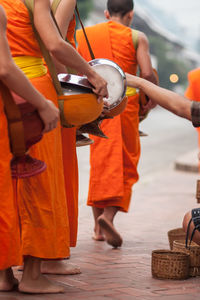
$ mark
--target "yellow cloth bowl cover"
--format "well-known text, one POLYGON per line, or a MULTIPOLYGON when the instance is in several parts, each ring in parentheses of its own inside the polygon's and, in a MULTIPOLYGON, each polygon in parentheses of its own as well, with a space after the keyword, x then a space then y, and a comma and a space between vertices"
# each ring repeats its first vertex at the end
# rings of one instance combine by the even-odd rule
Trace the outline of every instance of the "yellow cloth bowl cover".
POLYGON ((83 93, 85 94, 67 95, 62 95, 58 97, 59 109, 60 109, 61 117, 61 122, 63 126, 73 125, 75 126, 79 126, 93 121, 98 118, 102 111, 103 107, 103 99, 100 104, 97 102, 97 98, 95 94, 89 93, 83 93))

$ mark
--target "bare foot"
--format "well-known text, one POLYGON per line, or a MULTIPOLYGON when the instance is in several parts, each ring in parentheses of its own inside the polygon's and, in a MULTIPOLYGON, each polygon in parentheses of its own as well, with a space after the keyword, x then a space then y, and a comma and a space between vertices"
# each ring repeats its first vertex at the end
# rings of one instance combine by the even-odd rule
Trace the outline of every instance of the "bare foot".
POLYGON ((0 272, 0 290, 1 292, 6 291, 10 291, 14 289, 18 284, 18 280, 14 277, 13 272, 11 268, 8 268, 8 269, 1 271, 0 272))
POLYGON ((52 282, 46 277, 44 275, 40 275, 40 276, 34 279, 33 278, 31 279, 25 280, 25 279, 21 281, 18 287, 18 290, 23 293, 29 293, 38 294, 43 293, 41 294, 50 293, 63 293, 65 292, 65 288, 52 282))
MULTIPOLYGON (((20 266, 18 266, 17 269, 19 271, 23 271, 24 270, 24 266, 22 265, 20 266)), ((66 260, 70 259, 70 256, 69 256, 64 259, 66 260)), ((46 272, 41 272, 44 273, 46 272)), ((79 271, 79 273, 80 273, 80 272, 79 271)))
POLYGON ((99 225, 97 221, 97 220, 96 218, 95 224, 94 233, 92 238, 96 241, 105 241, 105 238, 102 231, 100 226, 99 225))
POLYGON ((92 237, 93 240, 98 241, 105 241, 105 237, 104 237, 102 233, 102 235, 98 234, 97 235, 94 231, 94 235, 92 237))
POLYGON ((41 272, 45 274, 49 274, 66 275, 73 275, 80 274, 81 272, 79 267, 70 263, 69 263, 65 260, 53 260, 49 261, 42 261, 41 268, 41 272))
POLYGON ((95 241, 105 241, 105 238, 102 231, 100 225, 99 227, 98 220, 97 222, 99 216, 103 214, 104 210, 103 208, 93 207, 92 208, 95 223, 94 232, 94 233, 92 237, 95 241))
POLYGON ((98 223, 106 238, 106 242, 115 248, 119 247, 121 246, 123 241, 120 235, 116 230, 112 222, 107 219, 102 215, 98 218, 98 223))

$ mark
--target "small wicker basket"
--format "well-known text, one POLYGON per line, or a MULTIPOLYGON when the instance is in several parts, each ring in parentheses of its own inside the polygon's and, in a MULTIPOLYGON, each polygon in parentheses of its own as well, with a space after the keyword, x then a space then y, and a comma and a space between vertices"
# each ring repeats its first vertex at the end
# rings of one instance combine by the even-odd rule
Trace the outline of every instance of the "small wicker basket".
POLYGON ((187 249, 185 246, 185 240, 180 240, 176 241, 176 239, 173 243, 173 251, 177 251, 189 254, 190 260, 190 270, 189 275, 194 277, 195 276, 199 276, 200 274, 200 246, 193 242, 191 243, 190 248, 191 249, 187 249))
POLYGON ((173 251, 173 241, 176 240, 184 240, 186 236, 186 235, 182 228, 174 228, 176 229, 169 230, 168 233, 168 238, 171 251, 172 249, 173 251))
POLYGON ((189 276, 189 254, 188 254, 181 252, 177 252, 169 250, 155 250, 153 251, 152 252, 152 261, 151 265, 152 271, 152 275, 154 278, 165 279, 173 279, 178 280, 187 279, 189 276))

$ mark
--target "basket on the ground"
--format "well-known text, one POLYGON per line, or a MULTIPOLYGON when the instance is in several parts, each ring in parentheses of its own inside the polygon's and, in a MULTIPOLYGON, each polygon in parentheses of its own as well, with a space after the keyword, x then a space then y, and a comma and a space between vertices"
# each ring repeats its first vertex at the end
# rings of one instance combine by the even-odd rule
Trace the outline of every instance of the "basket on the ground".
POLYGON ((200 246, 198 245, 194 242, 192 242, 189 249, 188 250, 185 246, 185 240, 175 240, 173 243, 173 251, 178 251, 189 254, 190 262, 190 268, 189 275, 192 276, 200 276, 200 246))
POLYGON ((173 248, 173 241, 176 240, 184 240, 186 235, 182 228, 174 228, 176 229, 169 230, 168 233, 168 238, 171 251, 173 248))
POLYGON ((175 280, 187 279, 189 276, 189 254, 188 254, 181 252, 177 252, 169 250, 155 250, 153 251, 152 252, 152 260, 151 265, 152 271, 152 275, 154 278, 165 279, 177 279, 175 280))

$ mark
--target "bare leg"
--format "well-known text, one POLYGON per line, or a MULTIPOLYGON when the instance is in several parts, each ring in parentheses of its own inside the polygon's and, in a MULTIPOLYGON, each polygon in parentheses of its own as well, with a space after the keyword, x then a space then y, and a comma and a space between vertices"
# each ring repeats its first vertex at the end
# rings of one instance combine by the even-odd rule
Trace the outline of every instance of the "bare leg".
POLYGON ((41 265, 41 259, 29 256, 27 256, 24 261, 24 270, 21 281, 18 288, 20 292, 29 293, 61 293, 65 291, 65 289, 61 286, 55 284, 48 279, 48 278, 41 274, 41 269, 40 271, 41 265))
POLYGON ((113 224, 113 221, 115 216, 119 209, 118 207, 105 207, 104 210, 103 214, 98 217, 98 220, 97 220, 100 227, 106 238, 107 243, 116 248, 121 246, 123 241, 120 235, 115 228, 113 224))
MULTIPOLYGON (((51 274, 53 274, 51 272, 47 272, 43 269, 44 265, 43 267, 43 262, 42 260, 41 267, 41 272, 44 274, 48 274, 46 273, 51 274)), ((23 265, 18 267, 18 271, 23 271, 24 270, 24 266, 23 265)), ((67 273, 67 275, 79 274, 81 272, 75 271, 76 272, 78 273, 74 273, 74 271, 73 272, 72 270, 73 274, 69 273, 71 274, 67 273)), ((64 259, 66 260, 70 259, 70 254, 69 256, 64 259)), ((77 270, 77 266, 73 266, 76 268, 77 270)), ((70 266, 69 268, 71 268, 70 266)))
POLYGON ((68 260, 45 260, 47 261, 42 261, 41 268, 41 272, 44 274, 49 274, 66 275, 73 275, 80 274, 81 272, 79 267, 68 262, 68 260))
POLYGON ((5 291, 9 291, 13 290, 14 287, 18 284, 18 280, 14 277, 13 272, 11 268, 7 268, 9 269, 1 270, 0 271, 0 290, 1 292, 5 291))
MULTIPOLYGON (((192 216, 191 215, 191 211, 190 211, 186 213, 183 220, 183 229, 186 233, 187 231, 187 227, 190 220, 192 216)), ((196 229, 193 239, 194 243, 195 241, 199 246, 200 244, 200 232, 197 230, 196 229)), ((193 222, 191 222, 190 226, 189 235, 189 239, 191 236, 192 232, 194 228, 194 226, 193 222)))
POLYGON ((99 216, 103 214, 104 210, 104 209, 96 207, 92 207, 93 215, 95 224, 94 231, 93 239, 97 241, 104 241, 105 239, 103 235, 103 233, 100 226, 99 225, 97 220, 99 216))

